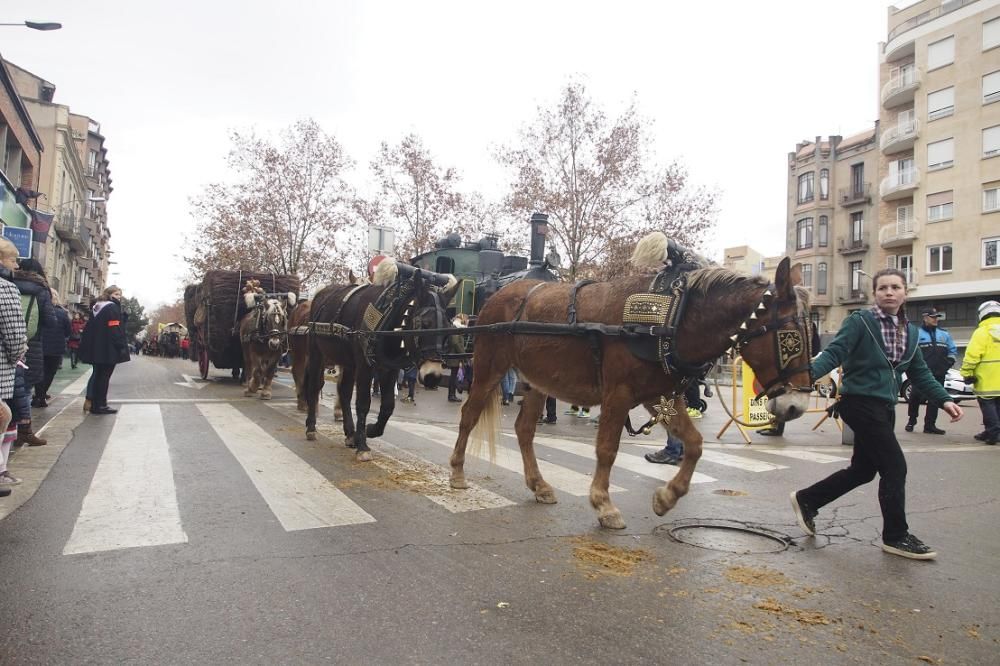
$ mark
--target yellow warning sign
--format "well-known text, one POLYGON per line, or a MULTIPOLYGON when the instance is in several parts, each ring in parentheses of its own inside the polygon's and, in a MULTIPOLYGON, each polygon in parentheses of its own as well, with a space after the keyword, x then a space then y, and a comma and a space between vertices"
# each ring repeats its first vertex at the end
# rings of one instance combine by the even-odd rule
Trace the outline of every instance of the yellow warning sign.
POLYGON ((742 390, 743 416, 745 423, 749 424, 754 428, 762 428, 770 425, 771 415, 767 408, 769 399, 763 395, 759 400, 754 398, 763 388, 756 380, 755 372, 744 360, 742 366, 742 390))

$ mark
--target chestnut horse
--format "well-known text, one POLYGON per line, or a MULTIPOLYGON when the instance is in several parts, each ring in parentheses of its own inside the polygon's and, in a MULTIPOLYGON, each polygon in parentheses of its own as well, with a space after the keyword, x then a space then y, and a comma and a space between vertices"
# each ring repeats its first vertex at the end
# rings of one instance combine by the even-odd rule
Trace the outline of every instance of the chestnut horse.
MULTIPOLYGON (((539 503, 556 503, 554 490, 541 476, 532 444, 547 394, 579 406, 602 406, 596 441, 597 464, 590 491, 590 501, 603 528, 625 528, 623 517, 609 496, 610 475, 629 410, 643 404, 652 414, 663 396, 677 398, 677 409, 670 409, 669 430, 685 442, 683 462, 673 479, 653 492, 653 510, 663 516, 687 491, 702 451, 702 438, 683 408, 678 375, 665 373, 661 365, 634 357, 623 337, 600 336, 598 356, 586 337, 485 332, 476 336, 473 361, 474 381, 462 410, 459 431, 451 461, 451 487, 461 490, 468 487, 464 472, 465 451, 470 433, 487 440, 492 458, 499 429, 501 379, 512 365, 530 386, 514 425, 524 465, 525 481, 539 503)), ((744 276, 722 268, 701 268, 688 273, 688 301, 675 338, 675 353, 688 367, 711 362, 735 347, 767 389, 769 408, 777 419, 788 420, 801 416, 807 408, 811 386, 808 370, 808 292, 795 286, 801 283, 800 266, 791 267, 787 257, 780 263, 773 286, 765 278, 744 276), (787 342, 797 332, 799 342, 778 351, 778 339, 787 342)), ((535 322, 566 323, 573 285, 525 280, 511 283, 490 298, 480 312, 477 325, 516 321, 535 322)), ((648 291, 650 276, 627 277, 579 288, 576 304, 577 321, 621 325, 626 297, 648 291)), ((659 263, 667 260, 667 238, 654 232, 638 245, 632 259, 656 257, 659 263)))
POLYGON ((452 328, 444 311, 460 285, 454 276, 424 272, 387 258, 376 267, 374 285, 329 285, 316 294, 311 304, 308 360, 303 383, 307 406, 306 435, 309 440, 316 439, 316 413, 325 367, 336 365, 341 367, 338 395, 343 414, 343 427, 347 446, 356 448, 356 460, 367 461, 373 459, 366 438, 381 436, 395 408, 395 384, 400 368, 416 364, 420 381, 426 386, 437 386, 444 371, 441 354, 446 335, 439 332, 422 335, 369 337, 357 334, 369 330, 366 325, 381 297, 395 294, 381 320, 385 330, 401 329, 412 330, 452 328), (382 398, 377 419, 373 424, 365 424, 371 405, 371 390, 373 378, 378 382, 382 398), (349 405, 356 385, 357 391, 356 405, 357 427, 349 405), (375 364, 369 364, 373 351, 375 364))
POLYGON ((245 396, 252 397, 260 390, 260 399, 271 400, 271 386, 278 363, 286 348, 288 321, 287 311, 296 304, 296 295, 291 292, 284 294, 267 294, 250 292, 244 294, 244 301, 249 311, 240 321, 239 330, 242 349, 244 366, 247 376, 245 396))

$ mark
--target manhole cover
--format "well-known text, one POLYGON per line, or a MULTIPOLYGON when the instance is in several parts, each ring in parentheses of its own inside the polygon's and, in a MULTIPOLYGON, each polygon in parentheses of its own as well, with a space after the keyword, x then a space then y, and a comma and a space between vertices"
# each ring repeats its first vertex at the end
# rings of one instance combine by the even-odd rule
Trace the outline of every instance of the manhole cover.
POLYGON ((793 542, 787 535, 765 528, 732 521, 698 520, 656 527, 655 532, 664 532, 675 541, 701 548, 738 554, 754 554, 784 552, 793 542))

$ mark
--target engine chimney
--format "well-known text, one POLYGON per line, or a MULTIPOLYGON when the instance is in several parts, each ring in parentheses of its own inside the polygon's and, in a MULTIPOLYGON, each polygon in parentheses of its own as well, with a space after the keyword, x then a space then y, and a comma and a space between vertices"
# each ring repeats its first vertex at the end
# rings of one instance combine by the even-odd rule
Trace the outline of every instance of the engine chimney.
POLYGON ((533 267, 543 265, 544 261, 545 247, 545 239, 548 232, 548 215, 543 213, 532 213, 530 220, 531 228, 531 235, 530 258, 529 265, 533 267))

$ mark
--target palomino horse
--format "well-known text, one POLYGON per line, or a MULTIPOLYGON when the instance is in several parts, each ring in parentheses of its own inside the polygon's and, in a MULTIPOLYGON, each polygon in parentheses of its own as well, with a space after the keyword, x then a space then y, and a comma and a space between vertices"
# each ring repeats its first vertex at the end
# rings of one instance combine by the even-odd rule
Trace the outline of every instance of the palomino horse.
POLYGON ((413 365, 418 368, 418 377, 425 386, 437 386, 443 373, 442 349, 446 336, 440 332, 419 335, 419 329, 442 329, 451 327, 445 312, 459 284, 454 276, 429 273, 386 258, 376 268, 374 285, 329 285, 316 294, 311 307, 308 361, 304 382, 307 406, 306 435, 309 440, 316 439, 316 412, 325 366, 338 365, 343 371, 337 390, 343 413, 343 426, 347 446, 355 448, 358 461, 369 461, 372 457, 366 438, 381 436, 395 408, 394 384, 400 369, 413 365), (371 404, 371 389, 373 377, 378 383, 382 397, 377 420, 372 424, 365 424, 371 404), (367 336, 365 332, 390 332, 395 330, 416 331, 412 335, 367 336), (355 408, 357 428, 349 406, 356 385, 357 391, 355 408))
MULTIPOLYGON (((685 442, 683 462, 673 479, 653 493, 653 510, 663 516, 687 491, 702 451, 702 438, 683 408, 674 408, 660 397, 678 397, 680 379, 677 374, 667 374, 659 363, 641 360, 633 355, 624 337, 601 336, 593 342, 581 336, 490 332, 477 334, 473 361, 474 379, 468 399, 463 406, 458 436, 451 459, 451 487, 461 489, 469 487, 463 470, 468 436, 478 424, 476 435, 486 437, 492 455, 499 427, 501 379, 512 365, 530 385, 515 423, 527 484, 539 503, 556 503, 555 491, 541 476, 533 448, 535 430, 547 394, 580 406, 602 405, 596 443, 597 463, 589 498, 603 528, 625 528, 622 515, 609 496, 610 475, 630 408, 643 404, 652 414, 657 406, 670 415, 668 428, 685 442)), ((755 371, 770 398, 769 408, 778 419, 789 420, 801 416, 807 408, 811 383, 808 372, 808 292, 794 287, 801 282, 800 268, 782 260, 773 286, 765 278, 742 276, 722 268, 700 268, 687 274, 688 301, 674 339, 674 355, 688 369, 710 362, 734 347, 755 371)), ((566 323, 574 285, 528 281, 513 282, 491 297, 480 312, 477 326, 513 321, 566 323)), ((647 292, 650 276, 634 276, 603 283, 592 283, 578 289, 575 312, 579 321, 621 326, 626 297, 647 292)), ((639 244, 632 258, 656 256, 658 262, 667 261, 667 238, 653 233, 639 244)))
POLYGON ((265 294, 261 292, 249 292, 244 294, 244 301, 249 311, 240 321, 239 328, 245 370, 247 374, 246 396, 254 396, 260 389, 260 399, 271 400, 271 384, 279 361, 286 348, 288 321, 287 311, 296 304, 296 295, 291 292, 284 294, 265 294))

